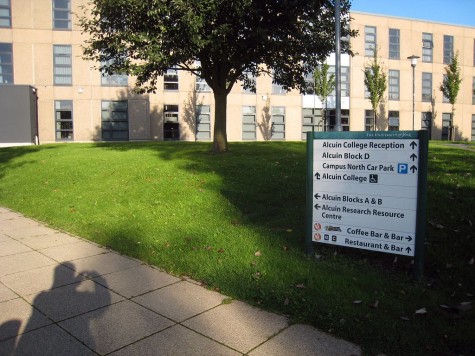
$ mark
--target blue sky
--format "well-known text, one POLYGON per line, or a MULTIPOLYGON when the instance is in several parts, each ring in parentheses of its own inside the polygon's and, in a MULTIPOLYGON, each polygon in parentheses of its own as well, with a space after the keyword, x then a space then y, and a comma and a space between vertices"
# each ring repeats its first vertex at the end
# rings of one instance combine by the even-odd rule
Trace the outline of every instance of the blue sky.
POLYGON ((351 0, 352 5, 351 8, 353 11, 357 11, 375 14, 382 14, 392 16, 426 20, 451 24, 475 27, 475 0, 351 0))

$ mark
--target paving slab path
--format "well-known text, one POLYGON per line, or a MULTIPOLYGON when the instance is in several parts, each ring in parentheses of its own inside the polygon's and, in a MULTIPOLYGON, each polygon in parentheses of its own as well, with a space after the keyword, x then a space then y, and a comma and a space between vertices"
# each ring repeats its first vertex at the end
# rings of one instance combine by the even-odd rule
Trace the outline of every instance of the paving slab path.
POLYGON ((291 325, 285 316, 264 311, 205 288, 195 281, 170 275, 158 269, 85 240, 50 228, 11 210, 0 207, 0 355, 223 355, 361 355, 361 349, 356 345, 323 332, 311 326, 298 324, 291 325))

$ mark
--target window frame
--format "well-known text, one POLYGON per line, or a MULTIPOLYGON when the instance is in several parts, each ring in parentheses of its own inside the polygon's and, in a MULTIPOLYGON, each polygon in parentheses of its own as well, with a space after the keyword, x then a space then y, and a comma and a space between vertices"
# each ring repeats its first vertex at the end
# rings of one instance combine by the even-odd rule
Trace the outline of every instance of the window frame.
POLYGON ((242 141, 253 141, 257 140, 257 132, 256 128, 257 128, 256 106, 248 105, 244 105, 242 108, 242 114, 241 118, 242 124, 242 141), (248 122, 245 118, 252 118, 248 122), (250 137, 246 137, 246 133, 251 135, 250 137))
POLYGON ((179 105, 175 104, 165 104, 163 107, 163 139, 166 141, 176 141, 180 140, 179 108, 179 105))
MULTIPOLYGON (((336 123, 336 110, 334 109, 328 109, 326 127, 327 125, 326 130, 329 131, 333 131, 336 123)), ((348 131, 350 130, 349 123, 350 118, 350 114, 348 109, 341 109, 341 127, 342 131, 348 131)))
POLYGON ((8 14, 7 16, 3 15, 1 15, 1 11, 0 14, 0 28, 11 28, 12 26, 12 17, 11 4, 11 0, 6 0, 6 5, 4 5, 0 4, 0 11, 3 9, 4 11, 5 9, 8 14), (3 22, 7 22, 8 24, 6 25, 2 25, 3 22))
POLYGON ((400 31, 399 29, 389 28, 389 45, 388 43, 389 49, 388 47, 389 55, 389 59, 398 60, 400 59, 400 31))
POLYGON ((400 123, 400 113, 399 111, 391 110, 389 111, 388 112, 388 131, 399 131, 400 123), (392 123, 397 123, 397 125, 391 125, 391 119, 394 119, 392 123), (395 122, 395 119, 397 119, 397 122, 395 122))
POLYGON ((74 131, 73 108, 73 100, 54 100, 55 122, 55 141, 74 141, 74 131), (70 119, 64 119, 60 114, 65 112, 70 112, 70 119), (60 125, 64 123, 70 123, 72 127, 68 128, 64 128, 60 125), (62 137, 63 133, 70 133, 70 137, 62 137), (58 128, 58 124, 61 126, 58 128), (60 137, 57 137, 59 133, 60 137), (60 115, 58 118, 58 113, 60 115))
POLYGON ((377 44, 377 27, 375 26, 365 26, 364 32, 365 36, 365 57, 374 57, 374 52, 376 48, 377 44), (370 32, 374 29, 374 33, 370 32))
POLYGON ((195 120, 196 127, 195 132, 195 137, 197 141, 211 141, 211 105, 196 105, 195 120), (200 134, 204 134, 203 137, 199 137, 200 134), (203 122, 202 118, 206 119, 203 122), (207 125, 207 130, 206 128, 207 125))
POLYGON ((374 125, 374 111, 371 109, 365 109, 365 131, 373 131, 374 125))
POLYGON ((128 141, 130 136, 129 127, 129 115, 128 110, 129 106, 127 100, 101 100, 101 139, 104 141, 128 141), (126 133, 126 137, 113 137, 115 133, 119 132, 126 133), (115 117, 114 113, 120 113, 125 113, 125 119, 119 117, 115 117), (122 123, 123 128, 113 128, 118 123, 122 123), (109 123, 110 128, 105 128, 103 123, 109 123), (104 137, 105 132, 110 132, 110 137, 104 137), (107 111, 108 115, 104 115, 107 111), (127 125, 123 125, 124 122, 127 125))
POLYGON ((432 63, 433 61, 433 34, 431 33, 427 33, 423 32, 422 35, 422 62, 432 63))
POLYGON ((72 86, 73 82, 72 63, 72 45, 66 45, 55 44, 53 47, 53 82, 55 86, 72 86), (69 75, 61 74, 56 73, 62 68, 69 68, 70 73, 69 75), (69 53, 57 53, 56 50, 60 48, 69 48, 69 53), (56 63, 61 58, 69 59, 68 63, 56 63), (69 82, 60 82, 59 78, 69 78, 69 82))
POLYGON ((164 83, 164 90, 169 91, 178 91, 179 89, 179 79, 178 70, 175 68, 170 68, 164 73, 163 77, 164 83))
POLYGON ((307 132, 311 131, 320 132, 324 130, 323 109, 321 108, 310 108, 302 108, 302 134, 301 139, 306 141, 307 132))
MULTIPOLYGON (((102 72, 101 73, 101 86, 108 87, 127 87, 128 85, 128 75, 124 74, 109 74, 102 72)), ((101 65, 104 66, 112 65, 114 61, 114 59, 109 59, 109 60, 102 62, 101 65)))
MULTIPOLYGON (((340 80, 341 92, 341 97, 349 97, 350 95, 350 77, 351 79, 350 71, 350 67, 348 66, 341 66, 340 80)), ((328 75, 334 74, 336 79, 336 66, 332 65, 329 68, 328 75)), ((329 97, 336 96, 336 86, 330 94, 329 97)))
POLYGON ((398 70, 394 70, 390 69, 389 71, 388 69, 388 96, 389 100, 393 100, 397 101, 400 100, 400 71, 398 70), (397 72, 397 75, 390 75, 392 74, 396 74, 397 72))
POLYGON ((14 84, 14 70, 13 49, 13 44, 11 43, 0 42, 0 85, 9 85, 14 84), (11 82, 5 81, 4 77, 7 76, 11 78, 11 82), (2 59, 2 55, 4 59, 10 57, 10 62, 6 61, 5 63, 2 59), (6 50, 2 50, 2 46, 6 48, 6 50))
POLYGON ((428 72, 422 72, 422 80, 421 101, 424 102, 431 102, 432 100, 433 81, 433 77, 432 73, 428 72), (430 82, 430 86, 426 85, 424 85, 430 82))
POLYGON ((448 35, 444 35, 443 44, 443 63, 445 64, 449 64, 451 63, 454 52, 454 36, 448 35))
POLYGON ((272 106, 271 109, 271 140, 285 140, 285 128, 286 124, 285 111, 285 106, 272 106), (276 118, 282 118, 282 121, 277 121, 276 118), (276 130, 276 127, 279 127, 279 130, 276 130), (281 136, 282 137, 277 137, 277 136, 281 136))
POLYGON ((53 30, 68 31, 72 31, 71 8, 71 0, 52 0, 52 26, 53 30), (62 7, 56 7, 57 1, 66 2, 67 6, 66 8, 62 7), (67 14, 66 19, 58 17, 58 14, 63 14, 65 13, 67 14), (56 25, 60 23, 66 23, 66 27, 56 25))

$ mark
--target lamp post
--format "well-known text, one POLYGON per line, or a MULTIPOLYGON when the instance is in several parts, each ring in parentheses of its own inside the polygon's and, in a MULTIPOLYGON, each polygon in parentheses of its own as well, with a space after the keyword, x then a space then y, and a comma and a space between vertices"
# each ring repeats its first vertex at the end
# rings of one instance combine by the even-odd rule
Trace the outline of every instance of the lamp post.
MULTIPOLYGON (((336 0, 335 5, 335 38, 336 36, 335 44, 335 75, 336 83, 335 92, 336 96, 335 109, 335 124, 334 131, 342 131, 341 122, 341 19, 340 12, 341 14, 340 4, 340 0, 336 0)), ((326 110, 325 113, 326 116, 326 110)))
POLYGON ((411 60, 412 72, 413 91, 412 119, 412 130, 414 130, 415 120, 415 68, 417 64, 417 59, 421 57, 414 55, 412 55, 406 58, 411 60))

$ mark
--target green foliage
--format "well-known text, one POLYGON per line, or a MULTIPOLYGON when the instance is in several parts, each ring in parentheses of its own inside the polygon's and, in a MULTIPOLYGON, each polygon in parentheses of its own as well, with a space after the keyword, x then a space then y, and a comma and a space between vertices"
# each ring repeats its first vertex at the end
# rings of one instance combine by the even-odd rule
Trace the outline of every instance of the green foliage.
MULTIPOLYGON (((335 49, 334 3, 330 1, 311 0, 276 1, 272 0, 255 1, 191 0, 170 1, 160 0, 91 0, 89 7, 85 7, 79 21, 84 33, 88 35, 84 48, 84 58, 102 63, 113 58, 113 63, 99 67, 105 72, 129 74, 136 77, 137 91, 150 93, 156 89, 157 80, 167 69, 172 68, 191 72, 205 79, 214 92, 216 101, 215 139, 225 140, 218 145, 223 149, 227 149, 226 126, 226 96, 237 81, 242 81, 246 87, 255 87, 253 81, 248 80, 247 72, 257 76, 263 73, 272 73, 274 81, 282 85, 286 89, 294 88, 305 90, 304 74, 309 73, 335 49)), ((350 35, 355 36, 357 32, 347 30, 350 4, 348 0, 341 0, 342 36, 350 35)))
POLYGON ((377 110, 379 105, 383 99, 385 91, 387 86, 386 75, 382 66, 378 61, 377 53, 377 49, 374 49, 374 56, 372 62, 364 66, 364 76, 365 74, 364 82, 367 89, 369 93, 369 97, 372 107, 374 115, 374 125, 376 125, 377 110))
POLYGON ((446 74, 439 88, 445 97, 448 98, 450 103, 454 106, 456 102, 458 94, 460 90, 460 85, 462 81, 461 70, 458 61, 458 53, 453 56, 450 64, 445 67, 446 74))
POLYGON ((428 224, 424 278, 420 284, 412 280, 410 258, 353 249, 317 245, 315 259, 304 256, 305 216, 305 143, 273 142, 232 143, 232 151, 224 155, 209 154, 209 144, 183 142, 52 145, 0 149, 0 204, 61 229, 158 266, 176 275, 187 275, 228 296, 288 315, 292 321, 309 323, 323 330, 361 345, 365 354, 412 355, 457 355, 474 353, 475 310, 459 310, 460 303, 473 301, 475 289, 473 213, 475 188, 475 152, 431 143, 429 154, 428 195, 428 224), (427 314, 415 314, 421 308, 426 308, 427 314))
POLYGON ((329 74, 329 64, 323 63, 316 67, 313 73, 314 85, 315 93, 320 99, 322 103, 325 103, 328 97, 335 88, 336 83, 335 82, 335 76, 333 73, 329 74))
POLYGON ((317 95, 324 106, 324 118, 325 126, 326 128, 327 100, 328 97, 335 88, 335 76, 333 73, 329 74, 329 65, 325 63, 322 63, 316 67, 313 73, 314 85, 314 90, 316 95, 317 95))

